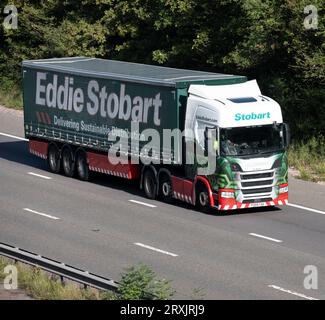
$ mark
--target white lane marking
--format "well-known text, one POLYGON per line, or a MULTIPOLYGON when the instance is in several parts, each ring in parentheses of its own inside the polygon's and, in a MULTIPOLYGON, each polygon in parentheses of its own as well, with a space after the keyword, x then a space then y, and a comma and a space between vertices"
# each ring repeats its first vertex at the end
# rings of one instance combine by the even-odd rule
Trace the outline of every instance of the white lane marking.
POLYGON ((129 200, 129 202, 130 202, 142 205, 153 208, 157 207, 157 206, 150 204, 139 201, 133 200, 129 200))
POLYGON ((23 210, 28 212, 36 214, 42 216, 55 220, 60 220, 60 218, 50 215, 43 213, 33 210, 32 210, 28 208, 23 208, 23 210))
POLYGON ((48 180, 50 180, 53 178, 46 176, 42 175, 31 172, 28 172, 28 174, 34 176, 48 180))
POLYGON ((258 234, 254 233, 249 233, 250 235, 256 237, 265 239, 271 241, 279 243, 283 242, 284 241, 272 238, 258 234))
POLYGON ((151 250, 164 254, 169 255, 175 257, 176 257, 179 255, 166 251, 150 246, 140 243, 135 243, 133 244, 150 250, 151 250))
POLYGON ((307 296, 303 294, 289 290, 282 288, 278 286, 272 285, 267 286, 269 287, 283 292, 293 295, 309 300, 319 300, 319 299, 307 296))
POLYGON ((325 215, 325 212, 323 211, 310 208, 295 204, 289 203, 286 205, 290 206, 305 210, 321 214, 325 215))
POLYGON ((0 135, 11 138, 23 141, 29 141, 28 139, 20 137, 5 133, 0 132, 0 135))

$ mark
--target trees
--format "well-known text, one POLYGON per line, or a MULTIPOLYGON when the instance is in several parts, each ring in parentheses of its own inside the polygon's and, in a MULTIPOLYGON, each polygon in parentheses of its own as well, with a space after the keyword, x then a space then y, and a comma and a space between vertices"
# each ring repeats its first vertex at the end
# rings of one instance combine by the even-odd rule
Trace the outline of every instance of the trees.
POLYGON ((34 0, 16 1, 19 13, 19 30, 5 30, 0 27, 0 70, 2 87, 5 78, 16 82, 20 77, 20 62, 24 59, 30 59, 80 55, 101 57, 178 67, 248 75, 251 78, 257 78, 265 93, 275 98, 283 107, 286 119, 291 124, 294 135, 298 138, 315 135, 320 133, 324 134, 325 122, 325 54, 324 5, 322 0, 312 1, 319 14, 317 29, 307 30, 304 26, 305 13, 304 8, 309 4, 308 0, 135 0, 52 0, 46 1, 34 0))
MULTIPOLYGON (((266 0, 245 0, 243 4, 249 27, 246 33, 238 44, 235 50, 225 57, 226 63, 243 70, 253 76, 258 78, 265 92, 280 102, 284 109, 285 116, 291 125, 295 136, 300 139, 320 134, 325 134, 325 111, 323 107, 325 103, 325 34, 324 26, 325 16, 320 16, 318 20, 318 28, 314 30, 304 28, 304 9, 309 3, 304 0, 293 1, 289 0, 282 1, 266 0)), ((319 14, 324 14, 324 6, 323 1, 314 1, 314 5, 318 8, 319 14)))

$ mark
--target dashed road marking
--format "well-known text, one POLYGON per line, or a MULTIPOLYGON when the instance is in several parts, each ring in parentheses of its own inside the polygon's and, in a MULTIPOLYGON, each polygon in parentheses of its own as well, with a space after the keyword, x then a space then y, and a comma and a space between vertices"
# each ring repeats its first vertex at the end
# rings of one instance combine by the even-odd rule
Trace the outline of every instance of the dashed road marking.
POLYGON ((23 210, 28 212, 33 213, 37 215, 38 215, 51 219, 56 220, 60 220, 60 218, 50 215, 40 212, 27 208, 23 208, 23 210))
POLYGON ((278 290, 282 292, 283 292, 300 297, 301 298, 303 298, 309 300, 319 300, 319 299, 312 297, 304 295, 304 294, 293 291, 279 287, 280 286, 270 285, 268 287, 278 290))
POLYGON ((290 203, 289 203, 286 205, 301 209, 317 213, 325 215, 325 212, 320 210, 314 209, 299 205, 290 203))
POLYGON ((43 179, 50 180, 53 178, 46 176, 38 174, 32 172, 28 172, 29 175, 35 176, 43 179))
POLYGON ((248 233, 252 236, 260 238, 271 241, 279 243, 283 242, 284 241, 273 238, 269 237, 254 233, 248 233))
POLYGON ((173 257, 177 257, 178 255, 174 253, 173 253, 163 250, 150 246, 140 243, 135 243, 133 244, 150 250, 151 250, 164 254, 169 255, 173 257))
POLYGON ((130 200, 128 201, 134 203, 149 207, 154 208, 158 207, 157 206, 143 202, 134 200, 130 200))
POLYGON ((23 141, 29 141, 28 139, 24 138, 9 134, 0 132, 0 135, 11 138, 23 141))

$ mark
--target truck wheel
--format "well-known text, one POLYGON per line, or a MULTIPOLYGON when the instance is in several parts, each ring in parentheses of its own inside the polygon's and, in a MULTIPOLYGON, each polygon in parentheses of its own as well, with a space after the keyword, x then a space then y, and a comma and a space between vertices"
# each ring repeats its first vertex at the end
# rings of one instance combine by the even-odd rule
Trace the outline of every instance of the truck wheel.
POLYGON ((159 182, 159 194, 163 201, 169 203, 173 200, 172 193, 173 192, 172 188, 172 184, 170 179, 168 176, 164 174, 161 178, 159 182))
POLYGON ((60 151, 56 144, 52 144, 49 146, 48 155, 48 164, 51 172, 56 174, 60 172, 61 167, 60 156, 60 151))
POLYGON ((76 162, 76 167, 78 176, 80 180, 84 181, 88 181, 89 179, 89 168, 87 162, 87 157, 85 153, 83 152, 78 152, 76 162))
POLYGON ((155 176, 152 170, 149 169, 144 172, 143 183, 144 191, 147 198, 151 199, 155 199, 157 194, 157 185, 155 176))
POLYGON ((73 152, 71 148, 69 147, 65 147, 62 152, 62 161, 64 174, 68 177, 73 177, 73 176, 75 172, 75 164, 73 156, 73 152))
POLYGON ((208 212, 208 211, 210 208, 210 204, 208 191, 206 187, 200 184, 197 189, 196 196, 196 204, 199 210, 203 212, 208 212))

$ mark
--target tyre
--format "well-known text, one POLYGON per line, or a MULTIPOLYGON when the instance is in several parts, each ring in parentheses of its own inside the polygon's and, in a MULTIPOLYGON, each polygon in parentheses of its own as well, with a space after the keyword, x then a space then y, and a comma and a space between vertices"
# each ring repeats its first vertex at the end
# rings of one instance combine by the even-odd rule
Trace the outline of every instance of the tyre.
POLYGON ((87 161, 87 157, 85 152, 78 152, 76 158, 76 168, 77 174, 79 179, 83 181, 88 181, 89 179, 89 167, 87 161))
POLYGON ((148 169, 144 172, 143 181, 143 186, 144 192, 147 198, 151 199, 155 199, 157 195, 157 185, 156 178, 152 170, 148 169))
POLYGON ((60 151, 56 144, 50 144, 48 152, 48 162, 49 168, 51 172, 56 174, 60 172, 61 167, 60 156, 60 151))
POLYGON ((69 147, 65 147, 62 152, 62 165, 64 174, 68 177, 73 177, 75 172, 75 165, 73 152, 71 148, 69 147))
POLYGON ((207 188, 203 184, 199 184, 197 188, 196 197, 196 204, 199 210, 203 212, 208 212, 210 208, 210 201, 208 192, 207 188))
POLYGON ((169 203, 173 200, 172 193, 173 195, 172 185, 171 181, 168 175, 164 174, 163 174, 160 179, 159 184, 159 195, 162 200, 168 203, 169 203))

